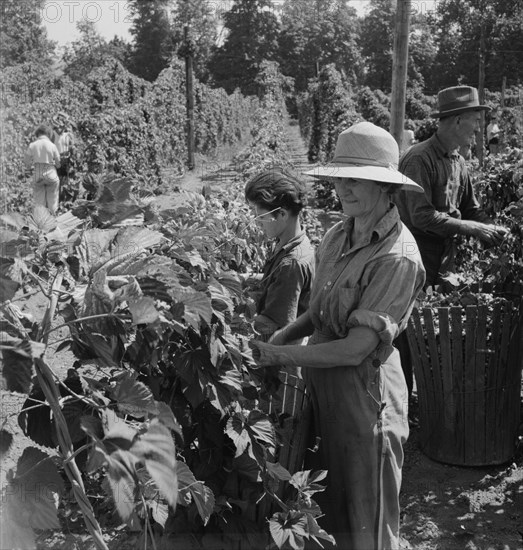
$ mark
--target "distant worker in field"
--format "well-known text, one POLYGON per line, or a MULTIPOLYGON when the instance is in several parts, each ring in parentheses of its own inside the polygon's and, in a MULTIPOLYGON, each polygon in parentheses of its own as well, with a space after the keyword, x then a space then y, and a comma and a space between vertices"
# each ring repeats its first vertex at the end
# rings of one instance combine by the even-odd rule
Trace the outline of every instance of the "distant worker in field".
POLYGON ((426 141, 414 145, 405 152, 400 159, 399 170, 423 187, 425 194, 400 192, 394 197, 402 220, 416 238, 426 271, 426 286, 432 286, 439 283, 441 274, 454 269, 455 235, 474 236, 489 245, 499 245, 508 231, 505 227, 494 225, 481 207, 475 195, 465 160, 459 153, 458 149, 470 147, 479 128, 481 111, 488 111, 489 107, 480 104, 477 89, 469 86, 457 86, 441 90, 438 95, 438 110, 430 115, 439 120, 437 132, 426 141))
POLYGON ((34 203, 42 205, 48 208, 52 214, 55 214, 58 208, 59 200, 59 177, 56 169, 60 166, 60 155, 56 146, 50 139, 51 131, 46 125, 40 125, 35 132, 36 140, 31 143, 26 151, 24 161, 27 168, 29 169, 34 165, 34 173, 33 196, 34 203))
POLYGON ((402 137, 401 152, 404 152, 416 142, 414 131, 412 128, 405 128, 402 137))
POLYGON ((63 193, 65 187, 68 185, 72 166, 72 160, 74 152, 74 136, 72 132, 72 124, 66 116, 62 115, 59 115, 52 120, 56 131, 54 142, 60 155, 60 165, 58 169, 58 173, 60 181, 61 192, 63 193))
POLYGON ((486 130, 487 136, 487 148, 490 154, 497 154, 499 151, 499 147, 500 129, 497 123, 497 115, 493 114, 489 123, 486 130))

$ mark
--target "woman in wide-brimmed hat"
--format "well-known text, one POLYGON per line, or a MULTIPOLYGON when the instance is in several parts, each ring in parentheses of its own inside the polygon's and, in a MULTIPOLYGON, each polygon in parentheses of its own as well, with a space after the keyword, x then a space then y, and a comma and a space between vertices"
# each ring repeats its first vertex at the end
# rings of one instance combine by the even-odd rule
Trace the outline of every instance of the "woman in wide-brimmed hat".
POLYGON ((404 329, 416 297, 423 285, 425 274, 414 238, 402 223, 390 197, 397 188, 423 193, 422 187, 397 171, 398 147, 393 137, 386 131, 368 122, 361 122, 340 133, 333 161, 308 173, 314 176, 332 180, 347 218, 329 230, 318 248, 316 274, 312 289, 309 309, 294 322, 275 333, 268 343, 252 341, 254 359, 262 366, 278 364, 300 366, 313 405, 314 435, 321 438, 318 451, 308 467, 328 469, 327 491, 318 498, 324 514, 323 527, 335 536, 338 547, 347 550, 385 549, 398 548, 399 526, 399 494, 403 456, 402 445, 408 436, 407 389, 398 353, 392 344, 398 333, 404 329), (310 336, 307 347, 288 344, 302 336, 310 336))

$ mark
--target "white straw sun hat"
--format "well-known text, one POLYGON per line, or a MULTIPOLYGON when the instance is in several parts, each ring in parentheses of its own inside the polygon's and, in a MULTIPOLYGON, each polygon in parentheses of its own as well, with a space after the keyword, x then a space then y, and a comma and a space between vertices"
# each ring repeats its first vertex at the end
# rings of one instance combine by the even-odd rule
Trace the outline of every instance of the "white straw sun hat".
POLYGON ((332 178, 353 178, 394 184, 405 190, 424 192, 423 188, 405 175, 398 171, 399 149, 395 140, 389 132, 369 122, 360 122, 343 131, 338 137, 333 160, 329 163, 315 168, 304 173, 315 177, 332 178))

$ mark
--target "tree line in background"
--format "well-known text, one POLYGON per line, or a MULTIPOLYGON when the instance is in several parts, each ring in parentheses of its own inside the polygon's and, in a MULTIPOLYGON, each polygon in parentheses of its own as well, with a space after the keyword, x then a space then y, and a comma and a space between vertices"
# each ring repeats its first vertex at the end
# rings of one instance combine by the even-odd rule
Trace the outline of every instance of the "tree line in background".
MULTIPOLYGON (((229 5, 203 0, 128 0, 133 20, 131 31, 133 40, 129 43, 117 37, 107 41, 97 33, 92 22, 82 21, 77 24, 81 36, 67 47, 61 58, 62 70, 71 78, 81 80, 107 57, 114 57, 136 76, 152 81, 170 64, 174 56, 186 54, 187 48, 184 37, 184 26, 190 27, 190 49, 194 57, 196 76, 203 82, 232 91, 238 87, 245 94, 256 93, 254 82, 261 62, 265 60, 279 62, 283 75, 293 77, 296 92, 305 91, 310 79, 317 76, 325 65, 332 64, 348 84, 390 92, 394 25, 395 0, 370 0, 362 17, 343 0, 287 0, 278 4, 265 0, 235 0, 229 5)), ((522 54, 523 50, 523 5, 520 0, 439 0, 434 11, 428 11, 428 2, 413 2, 409 49, 409 86, 432 96, 438 89, 461 82, 477 86, 479 53, 483 35, 485 58, 485 87, 492 90, 500 90, 504 76, 509 86, 518 84, 523 76, 522 54)), ((51 67, 56 46, 47 38, 40 16, 44 0, 4 0, 2 4, 1 45, 1 68, 34 60, 51 67)))

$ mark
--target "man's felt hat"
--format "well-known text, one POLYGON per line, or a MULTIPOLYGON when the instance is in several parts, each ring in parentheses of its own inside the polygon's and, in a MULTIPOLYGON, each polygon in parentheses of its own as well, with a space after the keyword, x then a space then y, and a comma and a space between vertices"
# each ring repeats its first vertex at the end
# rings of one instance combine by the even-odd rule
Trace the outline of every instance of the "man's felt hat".
POLYGON ((405 175, 398 171, 399 149, 396 141, 389 132, 369 122, 360 122, 343 131, 338 137, 333 160, 329 163, 315 168, 305 173, 308 175, 325 178, 352 178, 394 184, 405 190, 424 192, 423 188, 405 175))
POLYGON ((440 118, 457 115, 464 112, 481 110, 490 111, 490 107, 480 104, 479 99, 478 90, 470 86, 455 86, 441 90, 438 94, 438 111, 431 113, 431 117, 436 118, 440 118))

